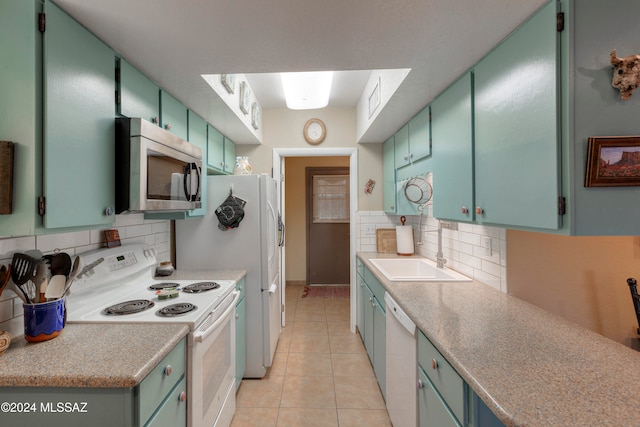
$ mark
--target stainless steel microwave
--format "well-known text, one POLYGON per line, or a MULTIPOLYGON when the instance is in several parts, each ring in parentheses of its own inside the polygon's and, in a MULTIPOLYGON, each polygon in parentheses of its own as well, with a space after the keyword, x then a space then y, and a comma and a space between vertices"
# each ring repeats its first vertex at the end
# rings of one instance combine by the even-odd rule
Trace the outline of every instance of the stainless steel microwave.
POLYGON ((201 207, 202 171, 202 149, 141 118, 116 118, 116 196, 116 213, 188 211, 201 207))

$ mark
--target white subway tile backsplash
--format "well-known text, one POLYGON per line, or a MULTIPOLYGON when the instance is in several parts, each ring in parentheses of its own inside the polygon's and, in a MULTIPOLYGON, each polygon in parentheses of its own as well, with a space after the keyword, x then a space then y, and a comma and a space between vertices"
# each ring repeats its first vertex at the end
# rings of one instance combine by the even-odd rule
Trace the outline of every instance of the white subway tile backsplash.
MULTIPOLYGON (((482 225, 462 223, 457 223, 458 230, 443 229, 442 248, 448 267, 504 292, 507 292, 506 267, 506 230, 499 228, 482 225), (490 249, 486 244, 490 240, 490 249)), ((432 217, 432 207, 428 206, 422 218, 421 228, 419 215, 407 216, 406 224, 413 225, 417 253, 435 261, 437 250, 437 236, 438 220, 432 217), (418 235, 420 227, 423 235, 418 235)), ((366 225, 375 224, 377 228, 392 228, 400 224, 400 216, 387 214, 379 211, 359 211, 356 216, 356 251, 376 252, 376 239, 366 235, 366 225)))

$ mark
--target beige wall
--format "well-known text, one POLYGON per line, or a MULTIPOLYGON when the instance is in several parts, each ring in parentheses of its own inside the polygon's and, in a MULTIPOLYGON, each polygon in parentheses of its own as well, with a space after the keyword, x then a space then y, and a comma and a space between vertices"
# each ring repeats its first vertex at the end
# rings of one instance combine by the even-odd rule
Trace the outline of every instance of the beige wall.
POLYGON ((286 233, 286 281, 306 281, 306 186, 306 167, 337 166, 349 167, 349 157, 286 157, 285 162, 285 211, 286 233))
POLYGON ((638 326, 629 290, 626 281, 630 276, 640 280, 640 237, 572 237, 520 231, 507 230, 508 288, 509 293, 577 323, 585 327, 632 348, 640 349, 639 336, 636 332, 638 326))
POLYGON ((262 114, 263 132, 263 145, 237 145, 236 152, 238 156, 248 156, 253 169, 254 173, 272 173, 272 157, 274 148, 313 148, 305 140, 302 133, 303 127, 307 120, 314 117, 319 118, 324 121, 327 129, 326 139, 316 147, 328 148, 358 147, 358 210, 382 210, 383 205, 382 190, 382 144, 356 144, 356 110, 352 108, 326 108, 317 110, 265 109, 262 114), (364 189, 365 183, 370 179, 374 179, 376 183, 373 193, 365 196, 364 189))

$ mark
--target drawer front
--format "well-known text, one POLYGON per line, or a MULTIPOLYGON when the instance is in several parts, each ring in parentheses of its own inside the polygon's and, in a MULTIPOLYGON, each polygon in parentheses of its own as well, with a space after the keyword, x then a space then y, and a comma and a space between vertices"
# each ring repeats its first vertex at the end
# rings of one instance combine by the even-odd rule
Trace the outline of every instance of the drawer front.
POLYGON ((241 280, 236 283, 236 291, 237 289, 240 293, 240 297, 239 295, 238 301, 245 297, 246 288, 245 279, 246 278, 242 278, 241 280))
POLYGON ((185 349, 185 339, 182 339, 176 346, 145 378, 139 386, 139 402, 140 408, 139 417, 140 425, 144 425, 149 418, 174 387, 185 375, 185 365, 186 356, 185 349), (168 368, 170 367, 170 374, 168 368))
POLYGON ((418 394, 418 405, 419 427, 460 427, 460 423, 453 417, 436 392, 433 386, 426 376, 422 369, 418 368, 419 387, 418 394))
POLYGON ((386 303, 384 299, 385 289, 379 281, 373 274, 369 269, 365 268, 365 272, 364 276, 365 282, 372 292, 385 312, 386 312, 386 303))
POLYGON ((460 422, 464 421, 464 382, 459 375, 426 337, 421 331, 418 340, 418 362, 443 399, 455 416, 460 422))
POLYGON ((166 400, 161 406, 158 411, 148 423, 144 427, 182 427, 186 426, 187 403, 186 388, 186 378, 183 378, 172 391, 166 400))

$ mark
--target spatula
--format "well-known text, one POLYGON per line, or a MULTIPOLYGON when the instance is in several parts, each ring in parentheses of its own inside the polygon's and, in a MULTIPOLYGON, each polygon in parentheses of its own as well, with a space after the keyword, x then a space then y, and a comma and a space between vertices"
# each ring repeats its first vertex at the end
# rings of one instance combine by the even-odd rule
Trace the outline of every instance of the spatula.
POLYGON ((11 271, 11 276, 12 280, 23 293, 27 300, 27 303, 30 303, 36 299, 36 293, 35 284, 29 281, 34 278, 38 260, 35 259, 25 254, 19 253, 15 253, 12 258, 11 271), (30 282, 31 286, 25 285, 30 282))

